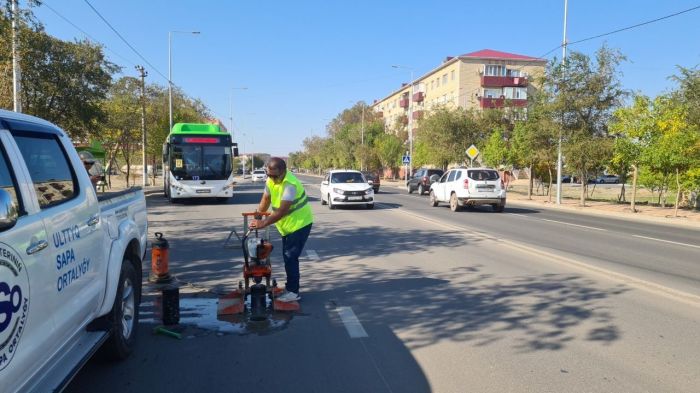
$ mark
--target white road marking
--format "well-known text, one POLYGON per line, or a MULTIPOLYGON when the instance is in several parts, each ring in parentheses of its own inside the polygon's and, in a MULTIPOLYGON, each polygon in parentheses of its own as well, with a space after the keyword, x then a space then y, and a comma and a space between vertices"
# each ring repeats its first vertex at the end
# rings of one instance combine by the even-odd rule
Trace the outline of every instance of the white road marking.
POLYGON ((368 335, 360 322, 353 312, 351 307, 339 307, 336 309, 347 331, 351 338, 359 338, 368 337, 368 335))
POLYGON ((528 216, 524 214, 511 213, 508 215, 516 216, 543 221, 551 222, 556 223, 572 226, 595 230, 602 231, 608 231, 605 229, 601 228, 582 225, 570 223, 562 221, 548 219, 532 217, 528 216))
POLYGON ((539 220, 551 222, 558 223, 566 225, 578 227, 595 230, 602 231, 607 231, 606 229, 588 226, 576 224, 560 221, 548 219, 539 219, 539 220))
POLYGON ((308 249, 310 250, 306 250, 307 255, 307 259, 308 258, 315 261, 319 260, 319 257, 316 251, 314 250, 308 249))
POLYGON ((650 237, 643 236, 639 235, 631 235, 634 237, 646 239, 651 240, 668 243, 684 246, 696 248, 700 248, 700 246, 684 243, 667 240, 650 237))

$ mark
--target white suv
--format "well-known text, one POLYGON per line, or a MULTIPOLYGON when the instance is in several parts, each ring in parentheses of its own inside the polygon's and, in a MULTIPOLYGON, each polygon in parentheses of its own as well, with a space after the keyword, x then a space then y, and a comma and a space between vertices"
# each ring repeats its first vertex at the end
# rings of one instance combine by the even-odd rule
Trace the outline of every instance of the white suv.
POLYGON ((252 181, 255 182, 261 181, 264 182, 267 180, 267 175, 265 171, 266 170, 254 170, 252 173, 252 181))
POLYGON ((364 205, 369 209, 374 208, 374 193, 373 189, 361 172, 354 170, 330 170, 321 183, 321 202, 323 205, 328 204, 329 208, 333 210, 336 206, 343 205, 364 205))
POLYGON ((449 171, 442 176, 439 181, 431 185, 430 196, 430 203, 434 208, 441 202, 449 202, 452 211, 458 211, 462 206, 491 205, 495 212, 503 212, 506 202, 506 190, 498 172, 490 168, 457 168, 449 171))

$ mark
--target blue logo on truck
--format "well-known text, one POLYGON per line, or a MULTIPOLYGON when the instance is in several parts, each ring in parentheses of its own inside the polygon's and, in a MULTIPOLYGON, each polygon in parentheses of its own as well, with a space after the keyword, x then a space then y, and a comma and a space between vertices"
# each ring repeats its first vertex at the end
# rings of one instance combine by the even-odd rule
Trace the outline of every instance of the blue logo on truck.
POLYGON ((29 281, 25 266, 17 253, 8 245, 0 242, 0 370, 4 369, 9 364, 17 350, 22 334, 25 329, 29 308, 29 281))

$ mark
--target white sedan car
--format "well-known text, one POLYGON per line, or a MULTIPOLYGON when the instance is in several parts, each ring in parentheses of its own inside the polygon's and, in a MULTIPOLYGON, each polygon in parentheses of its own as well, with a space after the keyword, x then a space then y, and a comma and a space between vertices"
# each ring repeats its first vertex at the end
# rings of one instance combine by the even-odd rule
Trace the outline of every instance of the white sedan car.
POLYGON ((267 175, 265 171, 263 170, 254 170, 252 173, 252 181, 255 182, 261 181, 263 182, 267 180, 267 175))
POLYGON ((361 172, 353 170, 333 170, 328 172, 321 184, 321 202, 323 205, 328 204, 329 208, 334 210, 337 206, 358 205, 362 205, 371 210, 374 206, 374 192, 372 187, 367 181, 361 172))

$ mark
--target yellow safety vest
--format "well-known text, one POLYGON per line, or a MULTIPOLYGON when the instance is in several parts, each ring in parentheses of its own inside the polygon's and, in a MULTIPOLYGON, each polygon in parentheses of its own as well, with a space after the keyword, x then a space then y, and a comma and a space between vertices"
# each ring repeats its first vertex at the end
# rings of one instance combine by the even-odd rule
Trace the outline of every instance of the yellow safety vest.
POLYGON ((274 224, 282 236, 286 236, 312 223, 313 217, 311 207, 308 203, 304 188, 301 183, 291 172, 287 171, 283 181, 277 185, 269 177, 266 184, 270 191, 271 205, 273 211, 277 210, 280 206, 283 193, 285 186, 289 184, 293 185, 296 190, 295 198, 287 214, 274 224))

